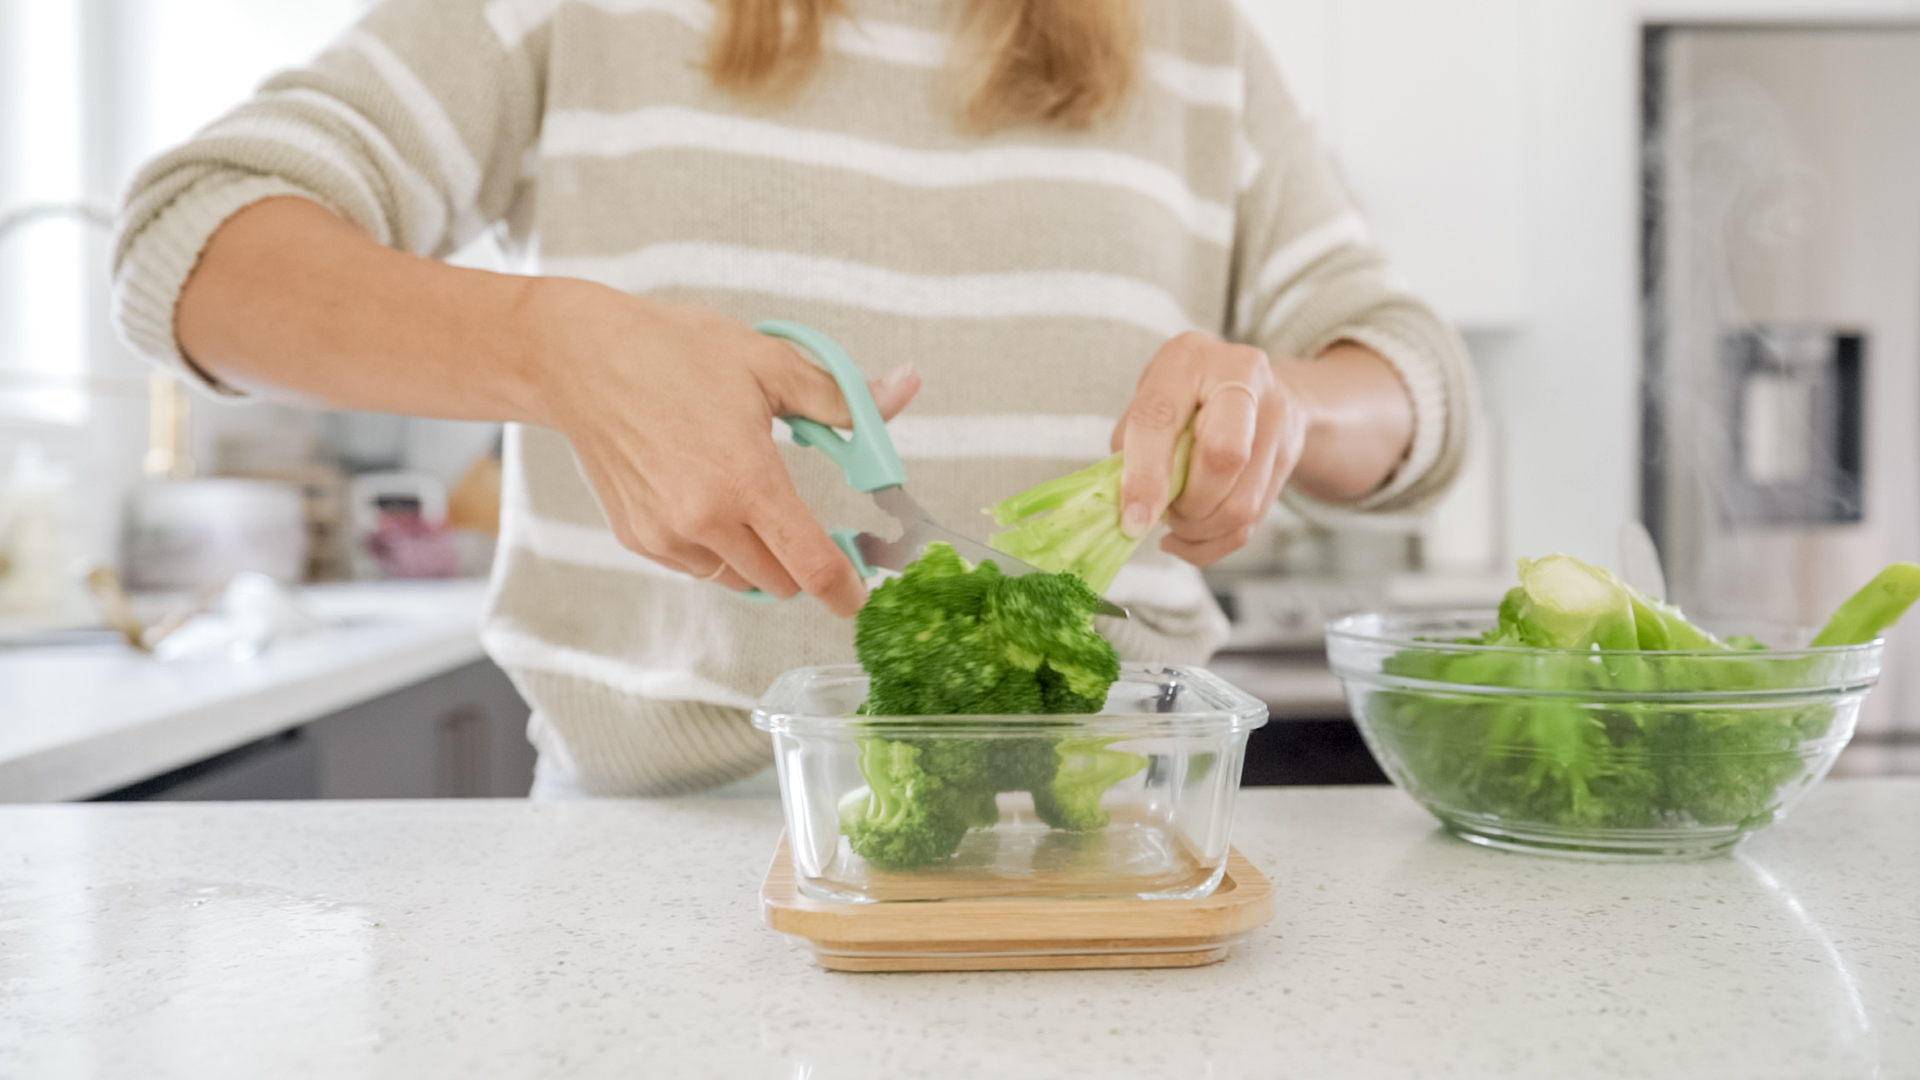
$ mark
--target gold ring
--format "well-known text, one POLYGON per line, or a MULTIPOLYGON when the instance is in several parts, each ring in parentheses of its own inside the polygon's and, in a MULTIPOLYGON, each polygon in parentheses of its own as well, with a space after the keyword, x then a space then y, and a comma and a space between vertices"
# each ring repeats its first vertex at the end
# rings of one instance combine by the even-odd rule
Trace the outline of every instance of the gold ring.
POLYGON ((709 574, 699 579, 704 582, 711 583, 717 581, 721 575, 725 573, 728 568, 726 563, 723 561, 709 574))
POLYGON ((1222 383, 1214 387, 1209 393, 1203 404, 1211 402, 1212 398, 1222 391, 1231 389, 1245 392, 1257 407, 1260 400, 1259 392, 1249 384, 1241 381, 1231 381, 1222 383))

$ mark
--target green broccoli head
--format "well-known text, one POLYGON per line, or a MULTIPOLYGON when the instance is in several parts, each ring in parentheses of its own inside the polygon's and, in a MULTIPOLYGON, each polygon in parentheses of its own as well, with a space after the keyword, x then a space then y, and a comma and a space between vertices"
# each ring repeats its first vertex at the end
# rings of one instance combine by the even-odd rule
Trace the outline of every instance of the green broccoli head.
MULTIPOLYGON (((859 710, 863 715, 924 717, 1098 712, 1119 672, 1118 657, 1092 624, 1098 596, 1072 574, 1003 575, 992 562, 970 567, 949 545, 933 544, 902 575, 875 590, 856 621, 855 646, 869 678, 869 697, 859 710)), ((842 805, 841 827, 855 853, 886 870, 932 865, 954 854, 969 828, 990 826, 999 820, 997 793, 1031 791, 1043 819, 1061 829, 1090 830, 1105 826, 1099 798, 1114 781, 1138 773, 1145 759, 1105 749, 1107 740, 1057 740, 1042 736, 975 738, 917 734, 907 738, 861 739, 859 765, 868 787, 842 805)))
POLYGON ((856 621, 855 649, 870 678, 870 697, 863 711, 875 715, 938 715, 984 711, 1007 695, 1000 685, 1009 675, 981 615, 989 592, 1001 576, 996 566, 970 568, 948 544, 934 544, 898 578, 875 589, 856 621))
POLYGON ((919 748, 906 742, 877 738, 860 740, 859 767, 868 784, 864 797, 847 800, 841 807, 841 828, 855 854, 884 869, 906 869, 934 864, 954 854, 980 806, 924 769, 919 748))
POLYGON ((1117 654, 1094 627, 1093 614, 1100 598, 1075 576, 1068 574, 1034 574, 1004 581, 989 594, 982 620, 991 625, 1006 661, 1019 669, 1031 672, 1039 687, 1045 713, 1097 713, 1120 670, 1117 654))
POLYGON ((1118 656, 1093 625, 1098 596, 1073 575, 1041 573, 1007 578, 991 561, 970 568, 949 545, 935 543, 901 575, 876 589, 856 620, 855 648, 871 683, 864 713, 912 716, 1098 712, 1119 672, 1118 656))

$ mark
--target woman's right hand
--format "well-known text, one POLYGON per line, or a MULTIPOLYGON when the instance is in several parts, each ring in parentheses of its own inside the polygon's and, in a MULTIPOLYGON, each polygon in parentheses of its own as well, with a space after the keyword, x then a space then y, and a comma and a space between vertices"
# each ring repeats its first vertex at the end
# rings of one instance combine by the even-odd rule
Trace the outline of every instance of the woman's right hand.
MULTIPOLYGON (((788 346, 702 308, 639 298, 583 280, 503 275, 456 267, 388 249, 319 204, 297 196, 264 199, 233 214, 211 237, 179 299, 175 328, 184 362, 220 385, 267 399, 455 419, 525 421, 557 429, 569 438, 621 542, 671 568, 740 590, 752 586, 784 598, 804 589, 842 617, 858 610, 865 594, 853 567, 797 496, 772 439, 773 418, 798 414, 841 427, 850 423, 845 402, 832 376, 788 346)), ((890 417, 911 400, 919 381, 904 369, 872 385, 881 414, 890 417)))
MULTIPOLYGON (((525 311, 534 321, 540 421, 567 435, 620 543, 660 564, 737 590, 755 587, 784 599, 804 590, 839 616, 851 616, 864 602, 865 588, 849 561, 799 498, 772 438, 773 419, 798 414, 842 429, 851 425, 844 397, 829 373, 784 342, 753 331, 703 307, 637 298, 597 284, 571 279, 543 279, 525 311)), ((920 383, 910 366, 869 384, 881 414, 889 419, 909 403, 920 383)))

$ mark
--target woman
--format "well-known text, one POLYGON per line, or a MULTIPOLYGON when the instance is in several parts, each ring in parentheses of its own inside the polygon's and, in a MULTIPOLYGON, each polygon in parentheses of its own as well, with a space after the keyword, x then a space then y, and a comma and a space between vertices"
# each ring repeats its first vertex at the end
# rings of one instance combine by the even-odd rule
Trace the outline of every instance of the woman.
POLYGON ((980 507, 1123 447, 1125 527, 1141 534, 1165 515, 1168 531, 1112 587, 1136 617, 1103 626, 1125 658, 1197 663, 1222 642, 1225 625, 1195 571, 1239 547, 1283 487, 1298 506, 1412 511, 1444 491, 1463 453, 1470 376, 1457 338, 1422 304, 1394 288, 1317 142, 1228 0, 493 0, 388 0, 307 68, 276 76, 249 102, 143 170, 130 193, 115 258, 120 320, 135 345, 223 396, 269 395, 349 408, 512 422, 503 538, 482 639, 532 705, 540 791, 654 795, 695 791, 758 772, 771 756, 743 712, 781 669, 851 659, 849 622, 865 591, 820 524, 885 527, 824 458, 769 434, 782 414, 846 423, 841 395, 820 369, 747 326, 773 316, 815 325, 867 367, 892 426, 918 497, 947 524, 981 534, 980 507), (434 262, 489 228, 540 277, 485 274, 434 262), (1191 421, 1198 446, 1185 493, 1168 507, 1169 448, 1191 421), (727 592, 750 587, 814 600, 758 606, 727 592))

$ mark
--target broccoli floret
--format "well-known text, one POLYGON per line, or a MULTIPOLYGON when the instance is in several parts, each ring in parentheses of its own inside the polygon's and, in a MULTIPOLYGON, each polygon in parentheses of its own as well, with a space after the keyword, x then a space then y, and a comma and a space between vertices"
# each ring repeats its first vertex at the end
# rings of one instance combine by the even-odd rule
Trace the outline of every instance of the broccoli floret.
POLYGON ((914 716, 1098 712, 1119 670, 1117 655, 1093 625, 1098 596, 1080 580, 1068 574, 1032 574, 1006 578, 991 561, 970 568, 949 545, 934 543, 897 578, 876 588, 856 621, 855 648, 869 679, 869 698, 863 711, 871 715, 914 716))
MULTIPOLYGON (((1003 530, 988 539, 995 549, 1047 571, 1073 573, 1095 592, 1104 592, 1142 539, 1125 535, 1121 525, 1121 455, 1117 454, 1083 470, 1050 480, 1000 502, 988 511, 1003 530)), ((1185 486, 1193 440, 1190 428, 1179 437, 1171 465, 1169 501, 1179 497, 1185 486)))
POLYGON ((1072 574, 1037 574, 1005 581, 990 593, 982 617, 991 626, 1004 658, 1018 669, 1031 673, 1041 693, 1042 707, 1036 711, 1052 713, 1096 713, 1103 705, 1109 688, 1119 675, 1118 655, 1093 627, 1092 616, 1099 596, 1072 574))
POLYGON ((855 853, 881 868, 897 869, 929 865, 953 854, 971 823, 969 811, 978 808, 921 767, 920 749, 905 742, 876 738, 860 740, 859 767, 868 784, 863 798, 850 798, 841 806, 841 827, 855 853))
MULTIPOLYGON (((1043 573, 1007 578, 991 561, 972 568, 946 544, 932 544, 900 577, 877 588, 856 621, 855 646, 869 678, 869 695, 859 712, 876 718, 1098 712, 1119 672, 1118 656, 1092 625, 1098 596, 1072 575, 1043 573)), ((1062 828, 1095 829, 1106 823, 1098 798, 1110 785, 1144 767, 1145 759, 1106 750, 1104 742, 1028 737, 990 739, 917 735, 896 739, 878 736, 861 741, 860 767, 869 790, 843 807, 842 828, 856 853, 885 869, 901 869, 934 864, 956 851, 967 829, 998 822, 998 793, 1032 791, 1044 819, 1062 828)))

